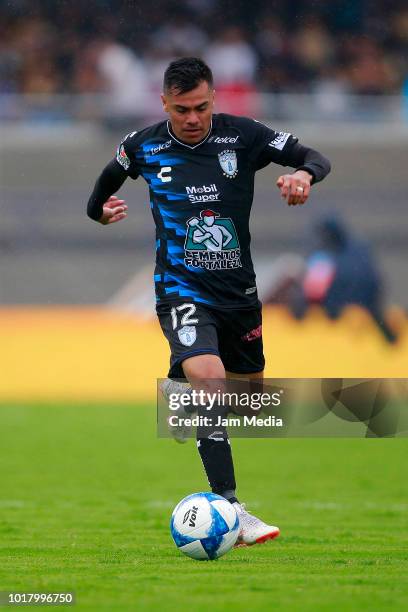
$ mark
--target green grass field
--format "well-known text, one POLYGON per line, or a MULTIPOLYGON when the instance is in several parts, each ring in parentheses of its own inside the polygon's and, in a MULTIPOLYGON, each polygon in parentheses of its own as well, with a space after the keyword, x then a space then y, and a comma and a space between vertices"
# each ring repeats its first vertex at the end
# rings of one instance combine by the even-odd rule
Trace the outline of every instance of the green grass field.
POLYGON ((0 406, 1 441, 0 446, 0 590, 39 591, 75 590, 78 610, 170 610, 180 609, 249 610, 403 610, 408 606, 407 463, 408 439, 367 440, 311 439, 307 440, 233 440, 240 497, 258 515, 281 527, 281 538, 260 547, 235 549, 216 562, 195 562, 178 553, 169 535, 169 518, 174 505, 188 493, 208 489, 193 441, 181 447, 171 440, 156 439, 154 407, 135 406, 67 405, 0 406))

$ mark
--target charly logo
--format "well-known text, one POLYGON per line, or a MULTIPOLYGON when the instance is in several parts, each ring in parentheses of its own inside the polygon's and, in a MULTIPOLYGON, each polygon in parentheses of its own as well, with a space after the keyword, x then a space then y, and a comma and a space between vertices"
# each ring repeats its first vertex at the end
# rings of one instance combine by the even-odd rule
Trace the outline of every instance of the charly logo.
POLYGON ((236 176, 238 172, 237 163, 237 156, 235 150, 225 150, 218 154, 218 156, 220 165, 223 171, 224 176, 232 179, 236 176))
POLYGON ((233 221, 229 218, 221 218, 219 213, 209 209, 200 211, 200 218, 196 217, 190 218, 187 222, 187 231, 185 243, 185 265, 194 268, 200 267, 209 270, 213 270, 232 269, 242 267, 240 256, 240 247, 236 230, 233 221))
POLYGON ((180 341, 183 345, 188 347, 193 345, 196 340, 196 328, 193 326, 185 326, 178 330, 178 336, 180 341))

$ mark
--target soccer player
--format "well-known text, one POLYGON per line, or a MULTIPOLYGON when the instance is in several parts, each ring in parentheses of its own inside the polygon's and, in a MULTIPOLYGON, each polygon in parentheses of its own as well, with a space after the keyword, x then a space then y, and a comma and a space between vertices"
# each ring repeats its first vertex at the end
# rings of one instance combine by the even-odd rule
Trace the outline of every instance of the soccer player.
MULTIPOLYGON (((182 384, 172 379, 186 379, 193 388, 211 389, 211 381, 237 377, 262 380, 264 365, 261 325, 261 305, 258 299, 250 248, 249 219, 253 197, 255 172, 272 162, 296 169, 293 173, 280 175, 276 185, 289 206, 306 203, 312 185, 322 180, 330 171, 330 164, 320 153, 299 143, 297 138, 288 133, 276 131, 252 119, 224 114, 213 114, 214 98, 213 80, 210 68, 199 58, 182 58, 171 63, 165 71, 162 102, 169 119, 126 136, 119 145, 116 156, 103 170, 90 197, 87 210, 89 217, 106 226, 126 218, 127 208, 124 200, 114 196, 127 178, 143 177, 149 186, 150 202, 156 229, 156 267, 154 276, 159 322, 171 348, 169 379, 162 389, 165 395, 182 390, 182 384)), ((231 449, 227 435, 215 431, 204 437, 198 436, 197 445, 212 491, 223 496, 235 506, 240 518, 239 545, 250 545, 272 539, 279 534, 279 528, 267 524, 251 514, 238 502, 231 449)), ((175 435, 183 442, 183 430, 175 435)))

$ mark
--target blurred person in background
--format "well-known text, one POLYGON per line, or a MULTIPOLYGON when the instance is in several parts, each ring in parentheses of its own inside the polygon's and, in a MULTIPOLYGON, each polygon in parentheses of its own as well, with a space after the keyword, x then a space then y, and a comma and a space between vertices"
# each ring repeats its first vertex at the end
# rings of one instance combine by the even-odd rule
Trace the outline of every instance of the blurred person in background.
POLYGON ((16 44, 14 33, 5 20, 0 20, 0 94, 5 93, 15 93, 19 91, 21 86, 20 78, 20 74, 23 58, 21 53, 16 44))
POLYGON ((254 39, 254 47, 259 56, 259 62, 257 74, 257 80, 258 86, 261 91, 278 93, 284 91, 288 91, 292 82, 294 71, 293 61, 290 52, 290 47, 288 33, 282 20, 274 14, 265 13, 256 23, 256 31, 254 39))
POLYGON ((231 113, 241 115, 258 115, 254 95, 256 91, 255 78, 258 65, 258 58, 252 46, 247 42, 245 32, 239 26, 229 26, 222 30, 209 45, 204 55, 206 62, 214 67, 214 77, 217 83, 217 99, 220 107, 231 113))
POLYGON ((319 76, 333 61, 335 46, 334 41, 323 21, 314 14, 303 16, 302 22, 295 30, 290 39, 291 54, 294 62, 297 67, 296 73, 299 87, 309 88, 311 83, 316 80, 319 76))
POLYGON ((374 40, 370 40, 363 36, 359 36, 348 45, 349 56, 348 69, 350 82, 353 93, 360 95, 377 95, 397 93, 400 79, 397 68, 389 60, 380 47, 374 40))
MULTIPOLYGON (((139 62, 147 55, 155 58, 157 51, 169 61, 178 55, 206 52, 206 58, 214 67, 219 86, 238 92, 253 91, 255 83, 270 91, 300 92, 317 87, 321 80, 340 78, 342 87, 357 94, 391 94, 399 92, 407 74, 408 18, 406 3, 396 0, 387 2, 368 3, 361 0, 342 0, 288 3, 280 0, 254 2, 249 12, 245 3, 232 3, 227 0, 182 0, 177 3, 157 0, 153 3, 118 3, 113 0, 90 0, 86 3, 57 3, 50 0, 35 4, 26 0, 15 2, 0 2, 0 32, 4 32, 0 50, 0 86, 2 90, 35 93, 69 93, 76 90, 77 73, 82 71, 83 50, 105 31, 111 31, 111 44, 122 46, 121 51, 109 49, 106 58, 91 65, 96 76, 78 79, 90 83, 90 89, 78 88, 83 93, 93 92, 94 82, 101 78, 106 80, 106 88, 117 78, 110 65, 115 52, 118 57, 119 72, 128 71, 127 64, 134 64, 134 58, 126 57, 126 52, 133 52, 139 62), (21 30, 27 31, 22 41, 21 30)), ((124 109, 127 113, 128 101, 122 101, 124 109)))
POLYGON ((299 282, 291 286, 291 292, 287 300, 295 315, 299 318, 303 317, 311 305, 321 305, 330 318, 338 319, 347 305, 356 305, 367 310, 388 342, 396 342, 396 336, 384 317, 384 285, 378 266, 369 246, 363 241, 355 237, 338 216, 327 216, 319 220, 314 228, 313 235, 314 249, 306 259, 304 272, 299 282))
POLYGON ((208 43, 208 36, 202 28, 195 24, 192 18, 193 11, 189 8, 183 8, 177 5, 169 5, 171 8, 171 19, 168 20, 150 36, 149 44, 144 53, 144 59, 152 90, 157 96, 162 90, 163 74, 169 62, 177 57, 189 54, 200 56, 208 43))
POLYGON ((58 34, 55 28, 46 19, 35 17, 22 22, 16 30, 15 47, 20 57, 19 66, 19 78, 21 91, 25 94, 38 94, 51 95, 61 92, 61 81, 56 62, 56 51, 58 47, 58 34))
POLYGON ((106 122, 114 127, 118 127, 122 122, 126 124, 129 118, 137 121, 139 117, 145 115, 145 110, 148 105, 150 89, 149 80, 144 64, 131 49, 122 44, 111 34, 105 34, 92 41, 87 47, 77 68, 76 80, 78 91, 87 92, 92 91, 106 94, 107 98, 105 110, 106 122))
POLYGON ((208 41, 207 35, 201 28, 194 24, 192 17, 186 9, 175 6, 171 13, 171 20, 165 22, 151 37, 151 45, 158 48, 170 57, 187 55, 189 53, 193 55, 200 55, 203 51, 208 41))

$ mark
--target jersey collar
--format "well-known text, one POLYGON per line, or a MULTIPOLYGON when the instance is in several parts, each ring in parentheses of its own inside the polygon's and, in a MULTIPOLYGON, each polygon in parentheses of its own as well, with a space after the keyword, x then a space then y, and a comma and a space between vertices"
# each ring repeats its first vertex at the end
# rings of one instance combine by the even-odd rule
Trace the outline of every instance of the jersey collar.
POLYGON ((177 142, 179 144, 185 147, 192 149, 194 149, 206 142, 210 135, 212 130, 213 124, 211 118, 211 122, 209 130, 205 137, 199 142, 194 145, 189 145, 177 139, 171 130, 170 123, 169 119, 168 121, 167 119, 167 130, 171 138, 177 142))

